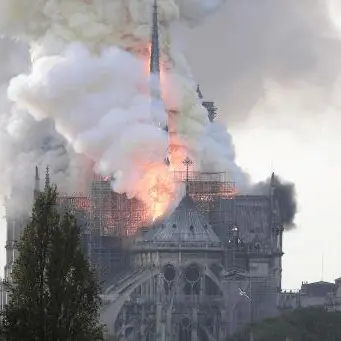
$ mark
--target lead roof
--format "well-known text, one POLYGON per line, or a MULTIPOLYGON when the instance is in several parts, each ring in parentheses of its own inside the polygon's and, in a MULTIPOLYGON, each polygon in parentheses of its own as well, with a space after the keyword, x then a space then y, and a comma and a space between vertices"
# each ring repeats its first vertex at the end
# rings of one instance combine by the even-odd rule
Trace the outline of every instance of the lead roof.
POLYGON ((147 242, 191 242, 220 243, 220 240, 203 216, 198 210, 192 199, 187 194, 174 211, 167 217, 158 223, 145 234, 143 240, 147 242))

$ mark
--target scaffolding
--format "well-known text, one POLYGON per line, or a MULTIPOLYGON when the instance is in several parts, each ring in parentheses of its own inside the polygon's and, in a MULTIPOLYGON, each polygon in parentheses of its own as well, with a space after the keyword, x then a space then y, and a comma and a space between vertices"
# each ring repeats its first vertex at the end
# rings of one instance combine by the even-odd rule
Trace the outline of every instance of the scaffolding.
POLYGON ((235 198, 236 192, 235 183, 229 180, 227 173, 221 172, 210 173, 208 172, 200 172, 190 171, 187 176, 186 171, 174 171, 174 180, 179 183, 185 182, 187 177, 189 193, 196 204, 200 212, 210 221, 211 219, 211 213, 213 209, 219 209, 216 204, 222 202, 222 200, 227 200, 235 198))
POLYGON ((189 192, 192 198, 197 202, 210 202, 216 199, 231 199, 235 197, 236 193, 235 183, 228 180, 227 173, 214 173, 188 172, 188 174, 183 171, 175 171, 174 174, 174 180, 178 183, 184 182, 188 181, 189 192), (188 176, 188 179, 185 178, 188 176))
MULTIPOLYGON (((91 235, 102 236, 114 236, 125 237, 133 235, 141 226, 148 225, 151 221, 150 213, 145 204, 135 198, 130 199, 124 194, 115 193, 111 185, 112 179, 108 177, 95 176, 90 185, 88 195, 81 193, 76 193, 70 196, 64 195, 60 195, 59 202, 62 206, 67 206, 74 211, 84 211, 89 219, 88 225, 91 235)), ((204 215, 208 215, 212 208, 214 203, 223 199, 233 199, 236 193, 234 182, 228 181, 227 173, 209 173, 193 172, 179 171, 174 171, 171 175, 180 188, 181 184, 188 181, 189 193, 198 206, 198 208, 204 215)))

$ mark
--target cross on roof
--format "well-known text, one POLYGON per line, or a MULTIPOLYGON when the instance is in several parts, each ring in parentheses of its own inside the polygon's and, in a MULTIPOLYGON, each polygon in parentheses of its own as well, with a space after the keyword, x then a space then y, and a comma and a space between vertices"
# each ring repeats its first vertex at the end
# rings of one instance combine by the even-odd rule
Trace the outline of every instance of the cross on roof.
POLYGON ((189 195, 189 168, 193 163, 193 161, 187 156, 182 162, 186 167, 186 196, 189 195))
POLYGON ((190 167, 188 166, 193 164, 193 162, 187 155, 186 159, 185 159, 181 162, 188 167, 186 168, 190 167))

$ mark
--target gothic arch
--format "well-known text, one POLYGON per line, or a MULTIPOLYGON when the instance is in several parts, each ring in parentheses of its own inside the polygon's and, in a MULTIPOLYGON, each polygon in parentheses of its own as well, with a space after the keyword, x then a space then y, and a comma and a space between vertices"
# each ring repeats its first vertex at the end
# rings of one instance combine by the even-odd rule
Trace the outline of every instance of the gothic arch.
MULTIPOLYGON (((140 271, 135 273, 130 276, 125 280, 117 287, 111 286, 106 290, 104 298, 111 299, 102 309, 103 320, 106 324, 109 332, 112 333, 114 332, 114 325, 119 314, 125 302, 129 301, 131 294, 141 285, 152 278, 160 274, 161 270, 157 267, 149 269, 140 271)), ((223 289, 222 284, 215 274, 207 267, 209 266, 200 267, 203 269, 203 274, 211 278, 213 282, 217 285, 221 292, 222 296, 225 296, 225 293, 223 289)), ((190 263, 185 265, 196 264, 194 263, 190 263)))
POLYGON ((115 288, 111 287, 106 290, 106 296, 112 296, 112 300, 105 306, 103 307, 102 312, 103 320, 106 324, 109 332, 112 333, 114 332, 114 325, 118 315, 121 310, 123 306, 130 298, 130 296, 136 288, 137 288, 145 282, 156 276, 160 273, 160 269, 156 268, 154 269, 150 269, 143 271, 133 278, 132 281, 124 281, 124 288, 118 288, 121 290, 115 290, 115 288))
POLYGON ((225 292, 224 290, 221 282, 217 277, 212 271, 209 267, 206 266, 204 270, 204 274, 207 276, 217 285, 220 290, 222 295, 225 296, 225 292))

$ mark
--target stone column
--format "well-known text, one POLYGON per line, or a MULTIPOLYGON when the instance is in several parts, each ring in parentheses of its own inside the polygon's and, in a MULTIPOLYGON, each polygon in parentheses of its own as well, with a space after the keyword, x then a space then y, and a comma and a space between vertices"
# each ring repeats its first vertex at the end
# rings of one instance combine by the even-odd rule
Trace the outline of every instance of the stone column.
POLYGON ((164 324, 163 312, 162 295, 162 290, 163 278, 161 272, 158 276, 157 283, 156 292, 157 296, 156 311, 156 340, 159 341, 165 341, 164 338, 165 331, 164 324))
POLYGON ((146 328, 145 323, 145 307, 143 303, 142 304, 142 311, 140 319, 140 335, 139 340, 144 341, 146 338, 145 332, 146 328))
POLYGON ((197 341, 198 339, 198 312, 196 307, 195 306, 192 310, 192 326, 191 341, 197 341))

